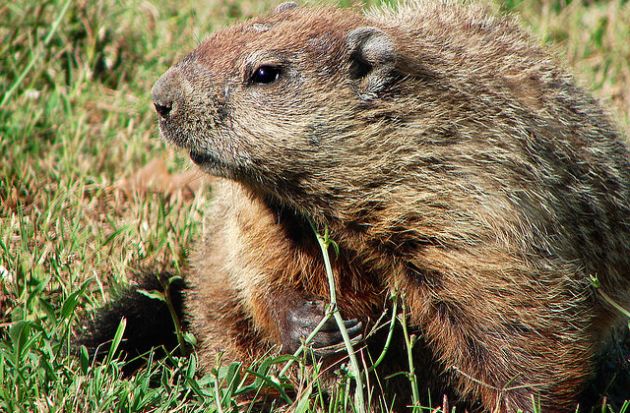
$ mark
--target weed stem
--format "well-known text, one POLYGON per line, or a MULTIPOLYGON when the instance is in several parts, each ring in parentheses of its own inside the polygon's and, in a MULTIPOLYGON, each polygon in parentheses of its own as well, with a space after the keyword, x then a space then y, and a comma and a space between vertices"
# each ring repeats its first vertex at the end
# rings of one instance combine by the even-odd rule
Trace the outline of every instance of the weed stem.
POLYGON ((363 386, 362 373, 352 345, 351 340, 345 327, 344 322, 337 305, 336 294, 336 288, 334 276, 328 252, 328 248, 331 242, 328 236, 328 229, 326 228, 323 236, 316 231, 317 239, 324 259, 325 267, 329 285, 330 295, 330 307, 344 341, 350 362, 351 371, 356 384, 356 388, 354 394, 354 401, 356 409, 359 413, 363 413, 366 411, 363 393, 363 386))

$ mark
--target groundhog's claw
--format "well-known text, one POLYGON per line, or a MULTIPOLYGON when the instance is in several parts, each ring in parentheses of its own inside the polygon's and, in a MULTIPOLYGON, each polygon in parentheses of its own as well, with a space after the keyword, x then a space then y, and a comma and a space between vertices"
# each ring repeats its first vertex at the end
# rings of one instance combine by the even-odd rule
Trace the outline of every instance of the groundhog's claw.
MULTIPOLYGON (((328 321, 334 323, 334 330, 329 332, 320 331, 320 333, 316 335, 312 342, 313 352, 316 356, 323 358, 334 355, 336 355, 346 350, 342 335, 336 324, 335 320, 332 318, 328 321)), ((363 340, 363 323, 355 319, 350 320, 344 320, 344 325, 353 344, 363 340)))
MULTIPOLYGON (((335 320, 331 318, 314 338, 311 343, 316 354, 323 356, 331 353, 331 348, 336 352, 344 348, 343 337, 340 330, 339 330, 335 320)), ((355 318, 351 320, 344 320, 344 326, 346 329, 350 338, 354 340, 359 336, 361 336, 363 329, 363 324, 355 318)))
MULTIPOLYGON (((286 318, 286 322, 281 330, 282 349, 286 352, 291 353, 295 352, 308 336, 315 330, 322 320, 325 315, 325 303, 321 301, 304 301, 303 303, 289 310, 286 318)), ((343 338, 334 318, 330 317, 324 324, 318 332, 309 343, 313 348, 316 355, 322 357, 334 354, 338 352, 344 348, 343 338)), ((356 341, 362 339, 363 324, 358 319, 344 320, 344 325, 350 338, 356 341)))

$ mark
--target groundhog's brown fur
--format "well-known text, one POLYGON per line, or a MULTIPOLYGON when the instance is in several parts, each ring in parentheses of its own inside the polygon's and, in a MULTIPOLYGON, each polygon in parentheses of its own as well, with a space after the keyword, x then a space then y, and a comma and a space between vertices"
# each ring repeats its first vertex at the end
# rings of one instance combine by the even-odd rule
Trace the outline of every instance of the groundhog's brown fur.
POLYGON ((531 411, 532 395, 539 396, 544 412, 574 411, 583 384, 593 374, 595 359, 620 317, 591 286, 590 276, 598 276, 602 290, 621 305, 630 305, 630 174, 628 149, 600 106, 510 19, 491 17, 479 8, 424 1, 362 15, 346 10, 282 6, 274 13, 216 33, 161 77, 152 91, 164 138, 191 152, 191 158, 206 172, 221 178, 212 188, 215 200, 205 238, 197 245, 185 306, 200 344, 201 363, 211 367, 219 351, 232 360, 250 360, 274 346, 290 343, 296 308, 329 297, 323 262, 308 221, 328 226, 342 253, 334 263, 340 309, 346 319, 358 318, 365 326, 379 314, 391 290, 403 293, 410 327, 424 339, 417 363, 427 363, 427 350, 433 355, 432 373, 464 400, 479 400, 487 411, 531 411))

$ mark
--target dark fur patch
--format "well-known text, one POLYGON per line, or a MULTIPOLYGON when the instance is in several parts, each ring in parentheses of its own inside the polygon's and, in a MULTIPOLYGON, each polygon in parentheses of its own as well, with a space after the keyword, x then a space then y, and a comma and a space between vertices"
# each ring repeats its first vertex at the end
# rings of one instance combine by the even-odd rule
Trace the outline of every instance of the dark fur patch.
MULTIPOLYGON (((127 355, 128 361, 147 353, 155 347, 159 356, 174 350, 178 345, 172 318, 167 306, 163 301, 150 298, 140 293, 139 290, 152 291, 163 291, 162 283, 173 275, 168 273, 153 274, 141 274, 138 284, 128 288, 116 299, 104 307, 98 310, 95 317, 80 334, 75 351, 82 345, 86 346, 91 357, 101 361, 106 355, 110 344, 122 319, 126 319, 127 323, 124 335, 118 350, 127 355)), ((168 292, 180 321, 183 322, 183 293, 186 288, 184 281, 180 279, 171 283, 168 292)), ((124 367, 127 374, 131 373, 142 365, 142 360, 138 359, 130 362, 124 367)))
POLYGON ((434 289, 439 290, 443 288, 442 275, 438 272, 434 270, 428 269, 422 269, 418 268, 415 264, 408 262, 406 265, 407 274, 411 279, 420 284, 423 284, 429 286, 434 289))

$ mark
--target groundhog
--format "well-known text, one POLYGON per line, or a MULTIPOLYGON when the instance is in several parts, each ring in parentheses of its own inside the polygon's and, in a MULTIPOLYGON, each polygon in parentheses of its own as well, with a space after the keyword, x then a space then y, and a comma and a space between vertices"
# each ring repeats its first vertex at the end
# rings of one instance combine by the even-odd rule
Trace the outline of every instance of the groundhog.
MULTIPOLYGON (((473 408, 496 412, 532 411, 532 401, 537 399, 545 412, 574 412, 580 396, 621 317, 600 292, 624 307, 630 305, 630 159, 627 145, 601 106, 510 18, 490 16, 483 7, 436 1, 418 1, 361 14, 345 9, 280 5, 273 13, 215 33, 160 78, 151 92, 163 138, 187 151, 200 169, 215 177, 207 234, 196 246, 182 306, 188 323, 199 342, 200 365, 212 367, 219 352, 225 360, 250 361, 276 347, 288 353, 320 322, 329 293, 324 264, 313 229, 328 228, 340 251, 333 261, 339 307, 352 336, 360 336, 389 304, 388 296, 396 291, 406 306, 408 328, 421 339, 415 353, 419 372, 441 391, 473 408)), ((315 337, 315 345, 324 347, 342 340, 332 324, 315 337)), ((400 389, 398 400, 410 400, 400 389)))

